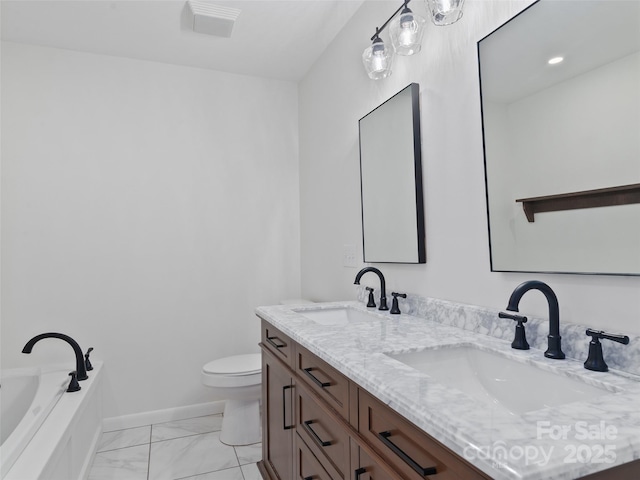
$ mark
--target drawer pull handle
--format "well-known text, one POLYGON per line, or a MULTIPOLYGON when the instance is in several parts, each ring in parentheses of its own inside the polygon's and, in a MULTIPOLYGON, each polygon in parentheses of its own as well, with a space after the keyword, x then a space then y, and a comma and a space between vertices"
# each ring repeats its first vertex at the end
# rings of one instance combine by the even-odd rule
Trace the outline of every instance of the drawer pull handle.
POLYGON ((310 420, 309 421, 305 421, 303 422, 303 426, 317 443, 321 446, 324 447, 330 446, 333 443, 330 441, 323 441, 318 435, 312 428, 311 425, 314 422, 310 420))
POLYGON ((390 449, 397 455, 414 470, 418 473, 423 476, 432 475, 436 474, 436 467, 422 467, 389 439, 392 434, 388 431, 384 431, 377 434, 378 438, 390 449))
POLYGON ((286 412, 286 401, 285 394, 286 390, 293 388, 293 386, 291 385, 286 385, 284 386, 283 387, 282 394, 283 416, 283 430, 287 430, 291 429, 295 427, 295 425, 287 425, 286 422, 287 417, 286 412))
POLYGON ((303 480, 313 480, 314 476, 312 475, 310 476, 304 477, 303 480))
POLYGON ((366 473, 366 468, 362 467, 360 467, 354 471, 354 480, 359 480, 361 475, 364 473, 366 473))
POLYGON ((282 342, 281 339, 280 339, 276 336, 270 336, 272 337, 267 336, 266 338, 267 342, 277 349, 279 349, 285 347, 286 347, 286 343, 283 342, 284 343, 279 344, 273 341, 276 339, 282 342))
POLYGON ((330 387, 331 383, 329 382, 323 382, 321 381, 311 373, 312 369, 312 367, 308 368, 303 369, 303 370, 312 381, 317 385, 322 388, 330 387))

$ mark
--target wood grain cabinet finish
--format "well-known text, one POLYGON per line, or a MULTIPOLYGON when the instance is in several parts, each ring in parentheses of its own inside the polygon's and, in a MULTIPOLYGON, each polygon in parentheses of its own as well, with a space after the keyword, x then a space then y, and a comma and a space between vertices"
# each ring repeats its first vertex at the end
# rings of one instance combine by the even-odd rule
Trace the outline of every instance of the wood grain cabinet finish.
POLYGON ((359 464, 358 468, 354 470, 354 480, 397 480, 399 477, 390 473, 381 463, 376 461, 361 448, 359 451, 359 464))
POLYGON ((485 475, 420 429, 409 422, 365 391, 359 390, 358 430, 368 444, 404 478, 411 480, 420 480, 425 478, 442 479, 487 479, 492 478, 485 475))
MULTIPOLYGON (((423 480, 427 479, 450 480, 470 480, 491 478, 358 386, 332 367, 263 319, 262 324, 262 398, 263 460, 257 465, 264 480, 423 480)), ((640 459, 636 461, 585 477, 591 480, 634 480, 640 478, 640 459)))
POLYGON ((267 322, 262 320, 261 346, 269 351, 288 366, 292 368, 294 367, 294 342, 285 334, 278 329, 274 327, 267 322))
POLYGON ((262 398, 263 456, 262 469, 266 469, 268 477, 275 480, 292 480, 293 476, 293 467, 294 459, 293 455, 295 424, 293 391, 295 387, 291 373, 267 348, 263 347, 262 360, 262 398))
POLYGON ((326 471, 318 460, 304 442, 297 436, 295 447, 295 480, 335 480, 326 471))
POLYGON ((339 413, 344 419, 349 420, 349 382, 347 378, 335 369, 319 358, 301 346, 297 345, 295 354, 296 358, 296 363, 295 370, 297 375, 318 395, 329 405, 339 413))
POLYGON ((349 430, 345 427, 344 422, 331 408, 306 386, 302 382, 298 382, 296 390, 296 430, 298 435, 307 445, 334 480, 350 480, 354 477, 350 474, 350 439, 349 430))

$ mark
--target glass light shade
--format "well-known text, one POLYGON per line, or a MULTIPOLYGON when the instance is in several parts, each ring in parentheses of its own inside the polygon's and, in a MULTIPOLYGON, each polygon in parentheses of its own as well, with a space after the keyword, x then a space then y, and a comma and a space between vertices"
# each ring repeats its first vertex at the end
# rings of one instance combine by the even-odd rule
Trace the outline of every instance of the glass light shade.
POLYGON ((393 20, 390 25, 390 36, 393 47, 396 53, 400 55, 411 55, 419 52, 421 48, 421 43, 424 31, 425 19, 413 13, 406 7, 402 13, 393 20))
POLYGON ((442 26, 453 24, 461 18, 463 13, 462 8, 463 8, 464 0, 425 0, 427 7, 431 14, 432 20, 435 25, 442 26))
POLYGON ((362 56, 363 62, 369 78, 376 80, 388 77, 391 73, 391 66, 393 57, 393 53, 392 49, 386 48, 383 42, 377 37, 373 42, 373 44, 364 51, 362 56))

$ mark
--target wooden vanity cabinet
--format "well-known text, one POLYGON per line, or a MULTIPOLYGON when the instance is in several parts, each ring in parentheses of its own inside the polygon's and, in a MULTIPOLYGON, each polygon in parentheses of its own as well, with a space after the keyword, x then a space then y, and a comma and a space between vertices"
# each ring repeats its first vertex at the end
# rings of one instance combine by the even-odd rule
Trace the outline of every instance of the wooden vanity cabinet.
POLYGON ((262 351, 262 402, 263 460, 259 465, 262 475, 274 480, 293 480, 294 476, 294 447, 295 419, 294 410, 295 406, 294 393, 295 385, 291 365, 293 361, 293 353, 294 345, 290 338, 271 326, 263 322, 261 347, 262 351))
POLYGON ((345 426, 344 420, 308 387, 303 382, 298 381, 295 394, 296 402, 296 429, 297 435, 309 448, 334 480, 352 480, 350 460, 350 431, 345 426))
POLYGON ((370 446, 403 478, 409 480, 420 480, 427 478, 448 480, 467 479, 486 479, 490 478, 433 438, 382 403, 364 390, 360 389, 358 396, 358 431, 370 446))
POLYGON ((356 438, 351 438, 351 469, 354 480, 402 480, 400 476, 386 463, 367 445, 358 441, 356 438))
POLYGON ((334 480, 332 476, 328 474, 319 461, 306 444, 298 437, 296 437, 295 446, 295 473, 294 478, 304 480, 334 480))
POLYGON ((306 385, 345 420, 349 421, 349 380, 342 374, 312 353, 300 345, 296 345, 295 354, 295 372, 300 379, 304 381, 306 385))
MULTIPOLYGON (((393 431, 393 440, 415 457, 417 462, 432 464, 438 468, 436 478, 485 478, 463 460, 449 452, 446 461, 435 457, 423 444, 426 434, 374 398, 316 355, 291 340, 287 335, 263 320, 262 325, 263 377, 262 389, 263 395, 263 461, 259 463, 260 472, 266 480, 314 479, 341 480, 395 480, 432 478, 431 475, 418 476, 407 464, 405 459, 388 450, 373 433, 377 429, 389 429, 393 431), (473 472, 473 476, 454 477, 444 472, 468 472, 473 472), (462 463, 463 467, 451 467, 450 463, 462 463), (367 423, 365 418, 376 419, 367 423), (378 418, 384 419, 383 423, 378 423, 378 418)), ((446 449, 431 438, 439 456, 446 449)))
MULTIPOLYGON (((429 479, 452 480, 470 480, 491 478, 380 401, 308 350, 292 341, 290 337, 263 320, 262 325, 262 396, 263 460, 257 465, 264 480, 420 480, 429 479)), ((639 479, 640 459, 584 478, 603 480, 639 479)))

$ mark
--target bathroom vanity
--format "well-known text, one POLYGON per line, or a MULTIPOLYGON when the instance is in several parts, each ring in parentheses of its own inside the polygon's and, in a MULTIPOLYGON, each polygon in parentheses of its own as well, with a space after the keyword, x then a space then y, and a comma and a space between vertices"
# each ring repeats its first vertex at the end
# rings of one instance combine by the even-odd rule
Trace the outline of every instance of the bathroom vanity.
POLYGON ((413 315, 392 315, 369 309, 357 301, 293 307, 287 306, 261 307, 256 310, 262 322, 263 381, 262 385, 263 459, 259 466, 264 479, 416 479, 431 478, 454 479, 511 478, 534 479, 620 479, 640 477, 640 416, 640 384, 635 374, 588 372, 577 360, 546 360, 540 350, 512 351, 506 341, 413 315), (468 350, 498 353, 498 364, 517 364, 554 373, 559 368, 562 382, 585 381, 584 397, 556 399, 557 405, 540 407, 534 403, 517 412, 510 407, 493 405, 446 384, 447 378, 435 380, 410 359, 423 353, 437 352, 462 352, 468 350), (588 440, 577 435, 584 430, 589 430, 588 440), (565 432, 564 438, 556 438, 558 430, 565 432))

